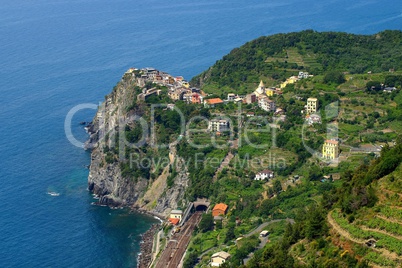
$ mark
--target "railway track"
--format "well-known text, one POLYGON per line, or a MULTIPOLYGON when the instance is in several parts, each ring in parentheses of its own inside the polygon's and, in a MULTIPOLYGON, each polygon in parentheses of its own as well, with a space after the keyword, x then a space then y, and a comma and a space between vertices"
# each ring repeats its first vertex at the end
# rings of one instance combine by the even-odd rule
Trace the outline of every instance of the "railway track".
POLYGON ((180 233, 177 233, 172 236, 158 261, 154 268, 177 268, 186 250, 191 238, 193 231, 200 221, 202 216, 202 212, 195 212, 189 219, 182 227, 180 233))

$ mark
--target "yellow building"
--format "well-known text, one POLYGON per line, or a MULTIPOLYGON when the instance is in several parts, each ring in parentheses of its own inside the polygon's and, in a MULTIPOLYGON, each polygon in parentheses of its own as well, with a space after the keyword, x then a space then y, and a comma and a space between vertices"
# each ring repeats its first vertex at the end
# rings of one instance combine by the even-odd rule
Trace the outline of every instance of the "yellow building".
POLYGON ((297 76, 293 76, 289 78, 285 81, 286 82, 281 83, 280 87, 281 89, 285 88, 288 84, 292 84, 298 81, 299 80, 297 76))
POLYGON ((173 219, 179 219, 180 222, 182 220, 182 216, 183 214, 182 210, 172 210, 170 214, 170 218, 173 219))
POLYGON ((308 98, 307 101, 307 113, 309 114, 317 112, 318 106, 318 102, 317 98, 308 98))
POLYGON ((274 90, 272 88, 268 88, 267 90, 266 88, 266 94, 269 98, 270 97, 274 95, 274 90))
POLYGON ((332 140, 326 140, 323 146, 322 153, 323 158, 326 159, 334 159, 338 158, 339 154, 339 145, 338 141, 332 140))
POLYGON ((188 88, 190 87, 190 85, 187 81, 183 81, 182 84, 183 87, 188 88))

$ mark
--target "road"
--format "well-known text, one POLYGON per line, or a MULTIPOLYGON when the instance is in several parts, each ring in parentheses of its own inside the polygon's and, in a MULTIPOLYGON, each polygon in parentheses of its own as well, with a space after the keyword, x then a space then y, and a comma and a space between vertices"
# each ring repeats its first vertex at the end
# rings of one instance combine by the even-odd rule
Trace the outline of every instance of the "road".
POLYGON ((245 237, 249 237, 257 233, 259 233, 267 226, 274 223, 279 222, 286 220, 288 222, 292 224, 293 224, 296 222, 292 219, 276 219, 278 220, 274 220, 267 222, 263 223, 257 227, 257 228, 245 235, 243 236, 245 237))
POLYGON ((155 268, 177 268, 186 250, 190 240, 193 232, 195 228, 198 224, 202 216, 202 212, 196 212, 190 217, 188 221, 184 224, 179 233, 173 235, 169 241, 166 247, 162 253, 160 258, 156 264, 155 268))

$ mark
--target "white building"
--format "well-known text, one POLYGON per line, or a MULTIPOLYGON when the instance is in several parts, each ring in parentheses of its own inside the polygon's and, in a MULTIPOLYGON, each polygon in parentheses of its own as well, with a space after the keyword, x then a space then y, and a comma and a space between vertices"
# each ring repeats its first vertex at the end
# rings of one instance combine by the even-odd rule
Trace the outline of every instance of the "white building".
POLYGON ((309 77, 309 73, 308 72, 304 72, 300 71, 298 75, 299 80, 300 79, 304 79, 309 77))
POLYGON ((211 261, 210 265, 213 267, 218 267, 222 265, 224 263, 229 259, 231 255, 229 253, 222 251, 220 252, 214 253, 211 257, 211 261))
POLYGON ((274 172, 270 170, 266 169, 266 170, 261 171, 257 173, 254 179, 255 180, 262 180, 274 178, 274 172))
POLYGON ((308 114, 315 113, 317 112, 318 106, 318 102, 317 98, 308 98, 307 101, 307 105, 306 110, 308 114))
POLYGON ((276 110, 276 106, 274 101, 269 99, 268 97, 261 97, 258 102, 258 106, 262 109, 269 112, 275 112, 276 110))
POLYGON ((233 101, 238 97, 233 93, 229 93, 227 97, 227 99, 229 102, 233 101))
POLYGON ((230 124, 228 119, 213 119, 208 122, 208 130, 214 132, 222 132, 230 130, 230 124))

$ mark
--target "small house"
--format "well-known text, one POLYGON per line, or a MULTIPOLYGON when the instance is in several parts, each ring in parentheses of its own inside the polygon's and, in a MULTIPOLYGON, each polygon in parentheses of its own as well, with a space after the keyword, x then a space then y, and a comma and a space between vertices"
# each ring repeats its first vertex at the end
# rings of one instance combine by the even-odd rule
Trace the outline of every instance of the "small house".
POLYGON ((274 178, 274 172, 270 170, 266 169, 267 170, 263 170, 257 173, 254 179, 255 180, 262 180, 274 178))
POLYGON ((211 266, 214 267, 218 267, 220 266, 228 260, 231 256, 229 253, 222 251, 220 252, 214 253, 211 257, 211 266))
POLYGON ((265 230, 260 232, 260 237, 264 237, 268 236, 269 232, 270 231, 265 230))
POLYGON ((182 210, 172 210, 170 214, 170 217, 168 218, 175 219, 179 219, 179 221, 181 221, 183 214, 182 210))
POLYGON ((212 211, 212 215, 215 217, 216 216, 222 215, 226 215, 228 208, 228 206, 227 205, 223 203, 218 203, 220 204, 216 204, 212 211))

